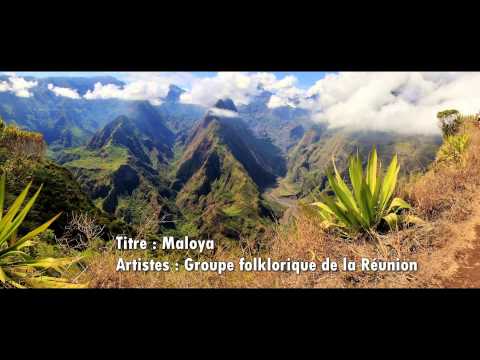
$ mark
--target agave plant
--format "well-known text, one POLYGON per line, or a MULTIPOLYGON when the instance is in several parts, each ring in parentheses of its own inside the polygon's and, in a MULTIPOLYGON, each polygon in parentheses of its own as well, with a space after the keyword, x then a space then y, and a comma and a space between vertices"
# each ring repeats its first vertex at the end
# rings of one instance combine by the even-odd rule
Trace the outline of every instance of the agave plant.
POLYGON ((62 271, 65 267, 70 265, 79 260, 79 258, 49 258, 35 259, 25 252, 27 248, 33 246, 35 237, 45 231, 60 215, 60 213, 40 226, 21 237, 17 239, 17 231, 20 226, 35 202, 42 188, 41 185, 35 194, 26 203, 23 208, 21 208, 26 199, 29 190, 31 186, 31 181, 16 199, 5 214, 3 210, 5 197, 5 173, 0 176, 0 287, 16 287, 20 288, 27 287, 83 287, 83 285, 70 283, 67 279, 59 277, 45 275, 46 270, 52 269, 58 272, 62 271))
POLYGON ((450 135, 445 137, 443 143, 438 152, 437 159, 438 163, 446 162, 450 162, 458 164, 462 166, 466 165, 465 153, 470 141, 470 136, 467 134, 463 134, 459 135, 450 135))
POLYGON ((394 193, 400 167, 395 154, 383 178, 380 174, 376 148, 374 146, 370 152, 365 173, 363 173, 362 162, 358 153, 350 157, 348 169, 352 190, 347 185, 342 178, 333 160, 333 168, 327 172, 328 182, 336 197, 322 195, 321 201, 311 204, 319 208, 319 214, 322 219, 322 226, 326 228, 334 227, 347 236, 363 231, 369 233, 376 229, 383 219, 391 229, 396 228, 399 223, 407 223, 418 222, 422 220, 410 215, 400 215, 399 210, 408 209, 412 208, 407 202, 400 198, 392 198, 394 193))

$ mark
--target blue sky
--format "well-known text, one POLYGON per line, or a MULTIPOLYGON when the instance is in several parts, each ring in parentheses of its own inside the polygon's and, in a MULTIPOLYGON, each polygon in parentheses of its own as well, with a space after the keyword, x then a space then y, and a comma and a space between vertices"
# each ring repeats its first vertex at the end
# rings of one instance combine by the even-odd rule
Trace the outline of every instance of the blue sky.
POLYGON ((266 105, 272 109, 284 106, 301 107, 311 110, 313 121, 326 121, 339 127, 366 129, 438 134, 436 113, 451 107, 467 114, 478 113, 480 108, 480 72, 352 72, 338 73, 326 80, 324 72, 262 72, 219 72, 122 72, 17 72, 17 76, 9 76, 7 81, 0 81, 0 92, 8 91, 20 97, 28 97, 32 94, 30 90, 38 84, 34 81, 26 81, 22 77, 29 75, 38 77, 55 76, 87 76, 112 75, 128 83, 123 87, 97 83, 94 88, 82 94, 76 89, 49 84, 49 90, 59 96, 74 99, 82 98, 87 100, 116 98, 126 100, 150 101, 154 104, 160 104, 168 94, 171 84, 175 84, 185 89, 180 98, 181 102, 211 107, 221 98, 230 98, 237 104, 248 104, 263 88, 272 93, 266 105), (289 75, 294 76, 297 81, 292 81, 289 75), (319 86, 311 86, 320 80, 319 86))
MULTIPOLYGON (((57 76, 76 76, 89 77, 103 75, 110 75, 115 77, 121 80, 125 80, 125 73, 117 72, 66 72, 60 71, 58 72, 16 72, 20 76, 48 77, 57 76)), ((295 76, 298 80, 297 86, 305 89, 311 86, 318 80, 325 76, 325 72, 272 72, 276 75, 277 79, 281 79, 286 76, 291 75, 295 76)), ((216 75, 216 72, 192 72, 195 76, 200 77, 212 77, 216 75)))

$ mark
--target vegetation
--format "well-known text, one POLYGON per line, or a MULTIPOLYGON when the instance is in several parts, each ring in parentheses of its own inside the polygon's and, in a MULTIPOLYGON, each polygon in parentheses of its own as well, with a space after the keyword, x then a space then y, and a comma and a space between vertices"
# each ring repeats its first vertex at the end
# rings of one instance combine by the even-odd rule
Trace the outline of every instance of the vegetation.
POLYGON ((0 116, 0 147, 5 147, 9 149, 11 156, 33 158, 42 158, 46 150, 46 145, 43 139, 43 135, 35 132, 24 131, 13 125, 7 125, 0 116))
POLYGON ((74 258, 44 258, 36 259, 30 256, 25 250, 34 245, 34 238, 46 231, 49 226, 61 215, 59 214, 40 226, 32 230, 22 237, 17 238, 17 231, 38 197, 42 187, 40 187, 32 197, 23 206, 32 183, 29 183, 19 196, 15 200, 6 213, 3 216, 3 209, 5 197, 5 172, 0 176, 0 285, 5 287, 11 286, 19 288, 26 287, 81 287, 84 285, 71 283, 68 279, 45 274, 45 271, 53 270, 59 273, 66 267, 79 260, 74 258))
POLYGON ((173 188, 178 190, 175 203, 188 220, 192 222, 193 227, 199 230, 200 236, 210 238, 215 234, 215 239, 227 242, 231 240, 238 244, 242 239, 252 237, 260 239, 275 216, 275 210, 262 195, 264 189, 275 182, 276 175, 281 174, 284 169, 283 162, 272 144, 257 140, 245 124, 239 119, 219 118, 207 114, 192 138, 179 161, 173 188))
POLYGON ((443 139, 436 135, 411 135, 377 131, 356 131, 352 129, 326 129, 322 127, 314 127, 305 133, 303 137, 293 149, 288 153, 288 172, 286 180, 297 187, 299 197, 311 199, 311 194, 319 191, 323 191, 327 185, 326 172, 330 166, 332 155, 336 158, 337 166, 341 171, 347 167, 350 155, 358 152, 363 158, 367 158, 373 144, 378 148, 379 160, 386 164, 396 152, 401 167, 399 176, 425 171, 434 159, 437 151, 443 139))
POLYGON ((62 152, 63 164, 65 166, 72 169, 78 169, 97 170, 97 172, 106 171, 115 171, 122 165, 128 163, 128 150, 122 147, 113 145, 108 145, 101 151, 90 150, 80 147, 67 149, 62 152))
POLYGON ((319 214, 322 220, 321 226, 325 228, 335 227, 343 234, 349 236, 362 231, 371 234, 380 224, 382 220, 386 221, 391 229, 395 229, 399 223, 408 222, 413 220, 411 216, 402 216, 397 213, 405 209, 411 209, 410 205, 400 198, 392 198, 396 187, 399 170, 397 155, 394 156, 382 180, 379 170, 376 147, 370 153, 365 174, 363 173, 362 162, 358 153, 350 158, 348 171, 352 188, 351 191, 342 178, 333 161, 333 171, 330 170, 327 174, 329 184, 336 196, 332 198, 326 195, 322 196, 323 202, 316 202, 311 204, 319 208, 319 214))
MULTIPOLYGON (((327 231, 318 225, 318 215, 315 207, 302 207, 292 221, 272 227, 267 238, 271 240, 260 249, 250 242, 242 242, 240 247, 225 250, 221 248, 214 254, 204 258, 209 261, 237 261, 240 256, 250 260, 255 257, 269 257, 277 260, 300 259, 322 261, 327 257, 339 263, 346 257, 358 263, 362 258, 385 260, 407 259, 418 262, 418 272, 366 272, 358 270, 351 272, 321 272, 296 274, 289 272, 261 272, 253 273, 234 271, 221 276, 207 272, 188 272, 184 271, 159 273, 117 273, 115 268, 119 253, 109 250, 89 259, 89 269, 84 275, 93 287, 200 287, 204 288, 219 287, 259 288, 286 287, 356 287, 435 287, 456 286, 448 282, 457 266, 459 253, 473 244, 475 233, 471 234, 474 225, 478 223, 480 215, 477 204, 480 198, 480 130, 468 122, 458 135, 469 134, 470 139, 464 153, 467 166, 459 168, 455 162, 433 162, 429 170, 414 177, 410 177, 397 186, 396 191, 399 197, 406 199, 417 215, 425 221, 422 226, 398 228, 388 232, 376 234, 384 246, 384 251, 364 237, 358 237, 346 241, 335 232, 327 231)), ((121 254, 126 259, 135 259, 141 254, 121 254)))
MULTIPOLYGON (((153 138, 148 114, 118 121, 95 136, 89 146, 62 151, 61 161, 69 167, 90 197, 86 197, 69 171, 43 158, 43 153, 31 150, 40 139, 20 129, 2 131, 17 148, 16 153, 33 156, 13 156, 8 142, 0 143, 0 165, 11 175, 5 185, 5 203, 12 203, 8 215, 20 197, 33 190, 35 206, 13 232, 23 235, 9 237, 0 247, 0 254, 46 224, 45 230, 25 241, 24 246, 0 258, 4 286, 81 286, 69 282, 65 272, 73 260, 87 254, 73 268, 82 267, 81 281, 93 287, 289 287, 434 286, 442 283, 437 276, 444 267, 430 263, 433 259, 451 261, 455 256, 452 249, 466 244, 457 222, 467 221, 474 212, 474 200, 480 193, 480 132, 470 124, 470 118, 451 110, 438 114, 445 124, 443 142, 435 157, 441 137, 391 135, 387 133, 336 131, 320 128, 296 134, 300 140, 290 153, 288 174, 270 194, 264 191, 284 174, 276 149, 263 142, 255 140, 240 121, 206 119, 192 136, 183 133, 176 149, 170 143, 164 149, 161 138, 153 138), (241 273, 237 271, 220 276, 209 273, 175 271, 164 273, 119 273, 114 270, 119 254, 106 239, 120 231, 138 238, 157 239, 160 234, 215 239, 217 247, 213 253, 187 255, 206 261, 235 261, 242 257, 249 259, 260 256, 279 260, 292 259, 314 260, 352 258, 411 259, 425 265, 418 274, 376 274, 357 272, 344 274, 241 273), (296 206, 297 197, 311 197, 323 191, 322 197, 313 206, 301 207, 296 206), (290 219, 274 224, 281 214, 280 204, 288 209, 290 219), (91 199, 95 199, 110 215, 94 207, 91 199), (332 168, 328 168, 332 152, 338 154, 332 168), (389 159, 394 156, 384 173, 380 165, 389 159), (120 230, 122 222, 114 217, 132 225, 125 231, 120 230), (12 273, 12 267, 18 266, 25 276, 12 273), (420 223, 421 217, 422 226, 399 226, 410 222, 420 223), (60 210, 71 216, 56 217, 60 210), (378 240, 379 246, 371 242, 371 238, 378 240), (452 237, 460 240, 451 245, 452 237), (368 155, 366 165, 361 161, 368 155)), ((187 254, 156 251, 120 253, 127 260, 145 256, 173 262, 187 254)), ((20 204, 9 225, 15 224, 25 209, 20 204)), ((7 233, 0 227, 0 239, 7 233)))
POLYGON ((444 138, 444 142, 439 150, 437 158, 437 163, 443 163, 447 162, 459 164, 461 166, 466 166, 466 160, 465 153, 470 140, 470 136, 464 132, 464 134, 454 135, 449 135, 444 138))
POLYGON ((454 109, 448 109, 450 110, 445 110, 437 113, 437 118, 440 122, 440 126, 445 137, 446 136, 455 134, 458 130, 461 123, 461 120, 459 111, 454 109))
POLYGON ((446 137, 455 135, 459 133, 462 127, 463 127, 465 131, 465 125, 467 124, 471 125, 473 123, 478 122, 479 117, 478 114, 472 114, 468 115, 462 114, 457 110, 451 109, 450 110, 440 111, 437 115, 444 138, 446 137))

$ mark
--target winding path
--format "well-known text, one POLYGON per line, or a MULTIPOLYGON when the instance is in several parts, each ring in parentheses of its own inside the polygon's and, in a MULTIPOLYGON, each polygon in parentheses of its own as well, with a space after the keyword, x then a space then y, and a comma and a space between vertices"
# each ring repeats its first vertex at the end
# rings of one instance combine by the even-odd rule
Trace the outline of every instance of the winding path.
POLYGON ((451 278, 444 282, 445 287, 452 288, 480 288, 480 223, 475 226, 475 232, 476 236, 472 244, 472 247, 459 252, 456 257, 457 257, 459 265, 458 269, 451 278))

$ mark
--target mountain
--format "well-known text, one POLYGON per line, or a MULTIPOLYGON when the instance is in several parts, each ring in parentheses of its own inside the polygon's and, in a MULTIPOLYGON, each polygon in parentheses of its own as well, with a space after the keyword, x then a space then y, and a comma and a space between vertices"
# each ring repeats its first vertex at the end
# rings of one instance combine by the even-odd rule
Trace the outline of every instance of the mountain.
POLYGON ((176 134, 176 138, 182 146, 184 144, 191 132, 202 118, 206 110, 204 107, 198 105, 181 103, 180 98, 181 94, 185 91, 177 86, 171 85, 167 94, 163 102, 159 105, 155 107, 158 112, 162 117, 169 128, 172 131, 176 134))
POLYGON ((159 197, 159 202, 164 202, 161 198, 170 199, 173 193, 169 188, 168 171, 169 163, 173 155, 174 134, 167 128, 163 119, 149 102, 136 102, 120 116, 100 130, 93 136, 87 146, 64 150, 57 156, 57 160, 75 173, 82 187, 97 204, 100 208, 114 215, 122 204, 122 199, 131 195, 134 190, 138 189, 147 194, 152 194, 159 197))
POLYGON ((303 135, 304 131, 312 125, 310 121, 310 112, 304 109, 288 105, 272 108, 268 106, 272 93, 267 91, 262 91, 259 95, 255 96, 248 104, 239 106, 238 111, 244 121, 258 136, 270 138, 279 147, 286 153, 299 139, 303 135))
POLYGON ((181 94, 182 94, 186 91, 181 88, 175 85, 171 84, 169 87, 169 91, 168 91, 167 95, 164 100, 167 102, 172 103, 179 102, 181 94))
POLYGON ((28 143, 34 141, 26 132, 18 132, 8 141, 4 141, 10 136, 3 133, 0 140, 0 168, 6 175, 6 191, 5 202, 8 207, 18 195, 19 195, 29 182, 31 182, 30 197, 43 185, 40 195, 20 228, 20 233, 25 233, 43 224, 58 214, 63 213, 50 227, 59 238, 65 231, 72 213, 85 213, 95 217, 98 224, 105 226, 104 238, 106 239, 113 234, 127 231, 126 225, 98 209, 87 195, 81 188, 68 169, 44 157, 41 153, 35 153, 35 157, 23 149, 29 148, 28 143), (13 142, 17 142, 16 146, 11 146, 13 142))
MULTIPOLYGON (((0 92, 0 116, 25 128, 41 132, 49 146, 49 155, 63 166, 53 170, 53 163, 47 166, 52 171, 46 173, 65 187, 69 194, 78 192, 71 188, 78 182, 82 193, 91 203, 112 217, 123 218, 139 193, 161 207, 159 216, 172 215, 176 223, 164 226, 183 235, 229 240, 237 240, 247 238, 265 230, 281 213, 280 197, 289 195, 304 198, 315 192, 326 188, 326 172, 334 154, 339 170, 345 171, 348 156, 358 150, 365 159, 373 144, 377 145, 382 162, 387 164, 394 152, 398 152, 403 174, 425 169, 432 160, 441 141, 440 137, 421 135, 402 135, 389 132, 355 131, 344 128, 333 128, 311 121, 311 112, 301 108, 295 98, 288 99, 288 105, 271 107, 272 93, 261 88, 248 104, 235 104, 230 98, 221 99, 211 108, 180 102, 185 90, 171 84, 167 95, 154 104, 147 101, 105 100, 87 100, 83 98, 69 98, 55 95, 52 86, 76 90, 80 96, 93 89, 97 83, 124 86, 122 82, 110 77, 82 78, 57 78, 37 79, 38 86, 31 88, 32 96, 26 98, 7 92, 0 92), (67 168, 73 174, 72 183, 61 175, 67 168)), ((73 201, 87 204, 85 198, 76 197, 73 201)), ((59 201, 69 209, 69 204, 59 201)))
POLYGON ((339 169, 344 171, 349 156, 358 150, 363 159, 367 159, 369 151, 376 144, 382 165, 387 166, 393 154, 398 153, 402 173, 406 174, 424 170, 434 160, 436 152, 441 142, 441 137, 432 135, 408 135, 391 132, 373 131, 354 131, 344 128, 331 129, 324 124, 317 124, 307 131, 297 145, 291 149, 288 155, 288 168, 287 181, 294 185, 301 197, 309 194, 315 189, 323 190, 326 185, 325 171, 332 163, 333 156, 339 169))
MULTIPOLYGON (((29 89, 33 96, 27 97, 20 97, 10 92, 0 92, 0 116, 8 123, 13 123, 22 128, 43 133, 46 141, 52 149, 77 146, 85 144, 92 135, 96 131, 107 123, 123 113, 130 106, 130 102, 121 100, 113 99, 86 100, 82 98, 70 98, 62 96, 58 96, 49 89, 49 84, 60 87, 66 87, 77 90, 80 96, 87 91, 93 89, 96 83, 122 85, 123 83, 112 77, 98 77, 88 78, 74 77, 68 78, 58 77, 35 79, 29 77, 25 79, 38 81, 38 85, 29 89)), ((6 81, 8 77, 0 75, 0 81, 6 81)))
POLYGON ((152 165, 158 162, 166 164, 168 158, 172 157, 172 147, 174 142, 175 136, 167 127, 163 118, 149 102, 141 102, 135 104, 126 110, 124 114, 107 125, 93 136, 88 145, 88 149, 99 149, 105 146, 110 142, 114 145, 123 146, 130 150, 132 154, 141 160, 152 165))
POLYGON ((178 164, 172 188, 178 192, 176 204, 197 227, 204 236, 218 234, 225 238, 236 239, 256 232, 274 216, 274 211, 261 195, 262 190, 274 184, 277 177, 285 174, 286 169, 284 160, 281 156, 279 149, 267 140, 257 138, 239 116, 233 103, 229 98, 218 101, 214 108, 209 110, 188 140, 186 148, 178 164))

